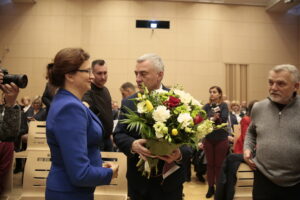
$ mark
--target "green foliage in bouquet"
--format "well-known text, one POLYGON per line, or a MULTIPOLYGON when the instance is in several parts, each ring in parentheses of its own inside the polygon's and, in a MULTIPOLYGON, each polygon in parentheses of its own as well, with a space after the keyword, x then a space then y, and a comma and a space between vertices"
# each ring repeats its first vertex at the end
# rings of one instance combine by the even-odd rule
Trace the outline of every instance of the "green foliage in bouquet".
MULTIPOLYGON (((130 131, 134 130, 140 133, 142 138, 147 139, 146 147, 150 150, 153 155, 167 155, 173 152, 177 148, 183 145, 187 145, 195 147, 201 138, 215 129, 214 123, 206 118, 206 112, 202 109, 202 105, 188 93, 184 92, 180 87, 172 87, 169 91, 163 90, 157 90, 150 92, 145 86, 143 94, 138 93, 138 97, 131 99, 136 103, 137 109, 137 113, 127 108, 125 108, 127 112, 123 113, 126 118, 120 121, 123 123, 128 124, 127 128, 130 131)), ((147 158, 147 161, 140 160, 137 165, 144 175, 150 177, 151 171, 154 169, 157 174, 158 158, 147 158)), ((227 125, 222 125, 217 128, 220 128, 227 125)))

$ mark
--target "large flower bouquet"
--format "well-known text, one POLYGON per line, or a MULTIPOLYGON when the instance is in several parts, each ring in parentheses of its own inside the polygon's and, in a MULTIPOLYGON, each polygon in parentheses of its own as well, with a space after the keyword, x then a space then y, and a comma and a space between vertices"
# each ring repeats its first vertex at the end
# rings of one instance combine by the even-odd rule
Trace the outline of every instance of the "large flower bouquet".
MULTIPOLYGON (((205 135, 211 132, 216 128, 213 121, 206 119, 206 112, 202 109, 202 105, 194 98, 190 94, 185 92, 180 87, 173 87, 169 91, 163 90, 157 90, 150 92, 145 87, 143 94, 139 93, 137 97, 132 99, 137 105, 137 113, 128 108, 124 108, 128 111, 124 115, 127 117, 120 122, 123 123, 128 124, 129 131, 136 129, 140 133, 142 138, 147 139, 146 147, 150 150, 153 155, 167 155, 173 152, 177 148, 183 145, 187 145, 195 147, 201 138, 205 137, 205 135)), ((157 166, 159 159, 157 158, 150 158, 148 156, 147 161, 140 159, 137 166, 142 173, 150 178, 151 172, 155 170, 156 175, 158 171, 157 166)))

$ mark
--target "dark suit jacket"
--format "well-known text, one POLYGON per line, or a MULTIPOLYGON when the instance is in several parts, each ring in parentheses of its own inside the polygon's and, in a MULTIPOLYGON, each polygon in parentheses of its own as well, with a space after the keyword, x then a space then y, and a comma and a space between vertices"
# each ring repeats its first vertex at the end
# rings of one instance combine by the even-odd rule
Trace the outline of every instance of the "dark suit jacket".
POLYGON ((26 117, 32 117, 37 121, 45 121, 46 119, 46 110, 43 108, 40 109, 38 113, 34 114, 34 110, 33 107, 31 107, 26 111, 25 115, 26 113, 26 117))
POLYGON ((49 83, 47 83, 44 91, 42 97, 42 101, 43 103, 46 107, 46 116, 48 112, 50 107, 51 102, 55 93, 55 89, 53 85, 52 87, 49 83))
POLYGON ((112 170, 108 168, 102 168, 102 162, 100 153, 98 146, 102 138, 103 126, 94 113, 84 106, 80 100, 72 94, 66 90, 60 89, 54 98, 51 104, 47 119, 46 128, 47 141, 51 152, 51 159, 52 163, 50 172, 47 179, 47 188, 53 191, 90 193, 94 191, 95 186, 100 185, 109 184, 112 177, 112 170))
MULTIPOLYGON (((133 154, 131 151, 131 147, 134 140, 141 138, 139 132, 133 131, 128 131, 127 124, 120 123, 120 120, 125 117, 122 113, 126 113, 125 106, 135 111, 137 110, 135 103, 129 99, 137 97, 137 94, 135 94, 123 100, 122 99, 121 113, 119 118, 119 122, 116 128, 114 135, 114 140, 119 149, 127 156, 127 170, 128 188, 133 187, 136 189, 144 189, 151 186, 151 184, 157 184, 157 182, 150 181, 145 177, 141 175, 136 166, 136 165, 139 160, 138 154, 133 154)), ((169 190, 171 191, 175 189, 173 188, 178 188, 182 185, 185 180, 185 168, 187 160, 190 159, 192 153, 190 148, 185 146, 180 148, 183 158, 181 162, 182 163, 180 169, 179 169, 164 180, 162 186, 166 192, 169 190)), ((161 173, 163 165, 163 161, 160 161, 159 166, 159 170, 161 173)), ((162 183, 162 176, 158 177, 161 179, 158 184, 162 183)))

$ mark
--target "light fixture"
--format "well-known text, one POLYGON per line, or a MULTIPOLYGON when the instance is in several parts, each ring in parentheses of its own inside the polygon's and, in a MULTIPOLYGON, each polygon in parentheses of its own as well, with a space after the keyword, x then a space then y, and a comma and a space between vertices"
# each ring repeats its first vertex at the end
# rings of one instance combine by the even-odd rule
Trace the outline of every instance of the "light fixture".
POLYGON ((151 30, 152 29, 156 29, 157 27, 157 23, 155 22, 151 22, 150 25, 151 30))

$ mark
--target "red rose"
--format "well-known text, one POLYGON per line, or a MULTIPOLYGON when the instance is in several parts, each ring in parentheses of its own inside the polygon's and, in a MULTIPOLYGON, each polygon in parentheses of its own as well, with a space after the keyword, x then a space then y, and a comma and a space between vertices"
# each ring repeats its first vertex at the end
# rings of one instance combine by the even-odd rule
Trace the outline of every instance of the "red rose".
POLYGON ((164 103, 167 107, 172 108, 170 107, 175 107, 179 105, 181 101, 180 99, 172 96, 170 96, 168 101, 165 101, 164 103))
POLYGON ((194 123, 195 125, 200 123, 204 120, 200 115, 196 115, 196 117, 194 119, 194 123))

